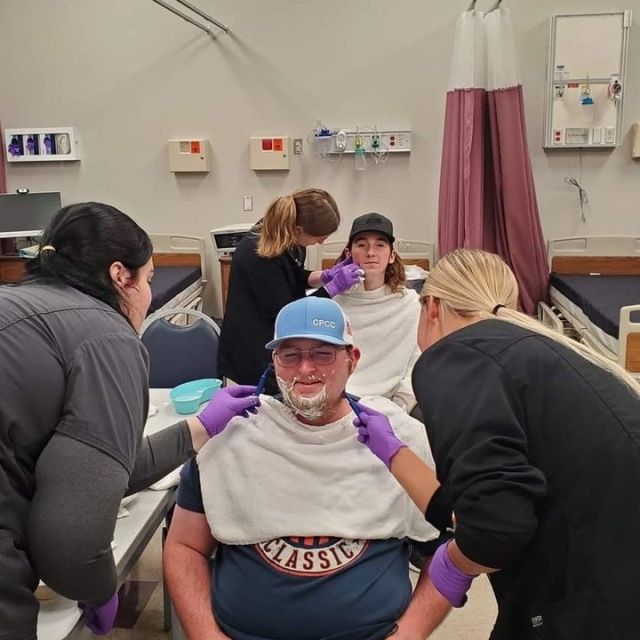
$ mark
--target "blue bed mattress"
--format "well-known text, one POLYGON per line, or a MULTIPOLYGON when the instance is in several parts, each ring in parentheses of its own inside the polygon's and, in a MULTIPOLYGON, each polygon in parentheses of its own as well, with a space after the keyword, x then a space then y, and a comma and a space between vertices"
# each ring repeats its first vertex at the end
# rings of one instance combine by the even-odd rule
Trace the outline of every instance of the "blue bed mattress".
POLYGON ((159 309, 182 291, 194 283, 200 280, 202 275, 201 268, 193 266, 160 266, 155 268, 155 273, 151 283, 152 299, 149 311, 151 313, 159 309))
MULTIPOLYGON (((567 275, 551 274, 550 285, 556 289, 575 304, 579 306, 591 321, 606 333, 617 338, 619 333, 619 316, 621 307, 640 303, 640 276, 580 275, 567 275)), ((631 313, 631 321, 640 322, 640 312, 631 313)))

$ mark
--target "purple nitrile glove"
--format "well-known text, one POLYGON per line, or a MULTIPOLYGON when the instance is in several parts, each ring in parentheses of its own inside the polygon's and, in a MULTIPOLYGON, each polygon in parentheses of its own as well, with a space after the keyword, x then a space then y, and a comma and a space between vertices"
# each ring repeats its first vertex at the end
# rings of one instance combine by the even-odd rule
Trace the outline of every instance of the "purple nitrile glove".
POLYGON ((335 272, 334 276, 329 282, 324 284, 324 288, 332 298, 336 295, 343 292, 361 281, 364 276, 364 272, 358 264, 352 263, 343 266, 335 272))
POLYGON ((358 403, 360 410, 359 416, 354 419, 353 423, 358 431, 358 440, 367 446, 389 469, 393 457, 400 449, 406 446, 395 434, 389 420, 385 415, 378 412, 371 408, 358 403))
POLYGON ((197 416, 208 434, 212 437, 222 432, 232 418, 239 416, 247 417, 249 413, 257 413, 257 409, 260 405, 260 401, 256 393, 256 387, 247 385, 238 385, 223 388, 217 391, 201 413, 197 416))
POLYGON ((343 267, 353 263, 352 257, 350 256, 345 259, 337 263, 333 266, 329 268, 322 271, 320 275, 322 283, 325 284, 329 283, 335 276, 343 267))
POLYGON ((86 603, 77 603, 82 610, 82 614, 85 624, 94 634, 101 635, 109 633, 113 628, 119 604, 117 590, 106 603, 100 606, 93 606, 86 603))
POLYGON ((448 547, 450 541, 439 546, 433 556, 429 566, 428 573, 431 580, 434 586, 441 595, 449 601, 452 606, 457 608, 461 607, 465 604, 467 599, 466 594, 472 582, 476 575, 468 575, 459 570, 453 563, 448 554, 448 547))

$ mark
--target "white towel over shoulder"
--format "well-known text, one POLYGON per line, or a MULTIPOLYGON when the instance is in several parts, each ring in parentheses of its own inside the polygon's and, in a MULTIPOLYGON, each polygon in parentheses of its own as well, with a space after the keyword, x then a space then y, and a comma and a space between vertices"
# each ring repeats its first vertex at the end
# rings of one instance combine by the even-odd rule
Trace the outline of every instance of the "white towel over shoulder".
MULTIPOLYGON (((225 544, 251 544, 286 536, 331 536, 356 539, 381 539, 409 537, 423 541, 436 537, 439 533, 424 520, 424 516, 411 501, 384 464, 357 440, 357 433, 352 424, 353 412, 333 424, 315 428, 298 422, 288 408, 273 398, 262 396, 258 415, 233 420, 222 433, 209 441, 197 455, 205 511, 213 536, 225 544)), ((362 403, 388 415, 397 435, 423 460, 434 467, 424 427, 420 422, 410 417, 391 401, 378 397, 364 397, 362 403)))

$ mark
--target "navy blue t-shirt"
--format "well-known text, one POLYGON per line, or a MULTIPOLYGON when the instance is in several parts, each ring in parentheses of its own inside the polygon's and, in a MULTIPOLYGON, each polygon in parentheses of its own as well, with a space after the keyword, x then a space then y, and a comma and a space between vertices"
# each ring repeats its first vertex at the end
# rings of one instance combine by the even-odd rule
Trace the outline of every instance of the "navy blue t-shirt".
MULTIPOLYGON (((235 640, 380 640, 394 630, 395 622, 407 607, 411 597, 411 586, 408 574, 408 548, 404 540, 350 540, 318 536, 310 537, 290 536, 252 545, 218 545, 212 579, 212 608, 217 621, 223 631, 235 640)), ((176 504, 187 510, 204 513, 197 462, 193 459, 183 466, 176 504)))

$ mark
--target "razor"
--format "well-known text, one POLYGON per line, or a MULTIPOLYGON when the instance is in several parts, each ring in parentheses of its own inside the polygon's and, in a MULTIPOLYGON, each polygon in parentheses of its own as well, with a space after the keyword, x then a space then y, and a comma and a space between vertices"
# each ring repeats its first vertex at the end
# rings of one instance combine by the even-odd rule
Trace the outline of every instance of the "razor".
POLYGON ((361 409, 358 405, 357 401, 354 396, 345 392, 344 396, 347 400, 351 408, 356 415, 358 417, 359 417, 361 413, 361 409))
POLYGON ((264 371, 261 376, 259 380, 258 384, 256 388, 256 396, 260 396, 263 392, 265 387, 267 378, 272 369, 272 364, 269 364, 264 371))

